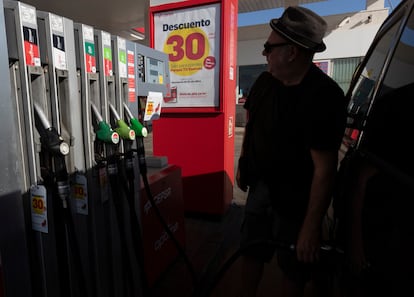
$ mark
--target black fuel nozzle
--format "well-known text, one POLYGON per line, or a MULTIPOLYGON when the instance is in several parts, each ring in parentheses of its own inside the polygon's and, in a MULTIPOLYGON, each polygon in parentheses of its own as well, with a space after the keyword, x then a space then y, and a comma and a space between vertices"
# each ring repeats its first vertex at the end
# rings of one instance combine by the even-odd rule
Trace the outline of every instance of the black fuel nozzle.
POLYGON ((69 154, 69 147, 68 143, 64 141, 62 137, 59 135, 54 127, 52 127, 48 129, 44 131, 45 132, 41 134, 41 141, 42 147, 43 147, 47 150, 52 153, 53 156, 65 156, 69 154))
POLYGON ((40 135, 40 139, 42 147, 49 152, 54 156, 65 156, 69 154, 69 146, 63 139, 59 134, 57 130, 53 127, 51 125, 42 110, 40 106, 36 103, 34 103, 35 119, 36 127, 40 135))
POLYGON ((68 206, 68 200, 70 193, 70 188, 68 174, 65 160, 65 156, 69 154, 69 146, 63 139, 55 128, 51 126, 45 115, 40 107, 37 103, 34 103, 35 117, 36 127, 40 135, 40 139, 42 147, 43 148, 50 153, 54 161, 54 172, 56 184, 56 191, 62 203, 62 207, 66 209, 68 206))

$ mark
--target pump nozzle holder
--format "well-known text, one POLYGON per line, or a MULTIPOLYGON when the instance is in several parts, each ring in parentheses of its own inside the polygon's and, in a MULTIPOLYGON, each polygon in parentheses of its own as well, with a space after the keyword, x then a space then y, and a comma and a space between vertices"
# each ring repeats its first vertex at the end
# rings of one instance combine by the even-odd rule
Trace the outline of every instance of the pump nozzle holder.
POLYGON ((147 137, 148 133, 147 129, 135 118, 131 118, 130 120, 131 126, 129 127, 134 130, 137 135, 143 137, 147 137))
POLYGON ((103 142, 108 143, 118 144, 119 142, 119 134, 111 129, 111 128, 108 124, 103 121, 100 121, 98 125, 98 129, 96 132, 97 138, 103 142))
POLYGON ((118 126, 115 130, 120 136, 122 139, 129 140, 135 140, 135 135, 136 135, 135 131, 128 126, 125 122, 126 121, 119 119, 121 120, 117 120, 117 126, 118 126))

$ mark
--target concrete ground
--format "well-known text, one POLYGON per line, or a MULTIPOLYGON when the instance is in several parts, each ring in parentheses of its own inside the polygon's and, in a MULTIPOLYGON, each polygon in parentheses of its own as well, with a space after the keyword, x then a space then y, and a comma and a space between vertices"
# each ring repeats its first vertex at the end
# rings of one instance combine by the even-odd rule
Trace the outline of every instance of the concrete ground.
MULTIPOLYGON (((185 217, 186 231, 186 243, 185 250, 187 258, 191 264, 196 275, 192 275, 184 259, 181 255, 170 266, 151 289, 153 297, 209 297, 240 296, 240 262, 236 255, 239 245, 240 227, 242 223, 244 207, 248 193, 243 192, 235 184, 233 192, 233 202, 227 213, 220 218, 203 218, 185 217), (232 262, 232 257, 237 260, 232 262)), ((259 297, 275 296, 278 272, 276 265, 272 262, 266 268, 265 276, 263 280, 259 297)), ((244 127, 235 127, 235 149, 234 153, 235 165, 235 174, 237 169, 237 163, 240 153, 244 127)), ((145 140, 146 156, 152 156, 152 132, 145 140)))
MULTIPOLYGON (((186 238, 185 253, 188 260, 187 264, 182 255, 178 257, 163 274, 151 289, 152 297, 236 297, 241 296, 240 275, 241 268, 240 259, 236 257, 239 245, 240 233, 247 193, 243 192, 235 184, 233 202, 227 213, 220 218, 185 217, 186 238), (188 263, 190 263, 194 273, 188 268, 188 263)), ((265 266, 264 276, 259 288, 258 297, 277 297, 280 279, 280 273, 275 258, 273 261, 265 266)), ((235 172, 240 152, 244 128, 237 127, 235 133, 235 172)), ((145 142, 147 156, 151 156, 152 152, 151 133, 145 142)))

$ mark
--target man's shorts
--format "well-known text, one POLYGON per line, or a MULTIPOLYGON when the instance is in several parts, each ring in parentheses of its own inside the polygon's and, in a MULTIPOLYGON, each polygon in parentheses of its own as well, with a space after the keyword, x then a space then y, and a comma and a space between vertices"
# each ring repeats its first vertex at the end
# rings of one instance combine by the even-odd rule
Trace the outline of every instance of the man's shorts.
POLYGON ((274 211, 268 186, 263 181, 259 181, 252 187, 250 187, 245 209, 245 216, 241 230, 241 244, 240 246, 242 255, 254 258, 263 262, 270 262, 276 250, 277 254, 278 265, 288 278, 296 282, 303 284, 310 280, 312 273, 317 265, 305 264, 297 260, 295 251, 290 247, 295 245, 302 224, 302 220, 282 217, 274 211))
POLYGON ((250 256, 264 262, 268 262, 272 259, 275 249, 274 245, 270 244, 275 238, 278 230, 277 221, 274 215, 270 199, 269 190, 266 184, 259 180, 255 185, 250 187, 245 208, 245 215, 241 230, 241 248, 244 255, 250 256))

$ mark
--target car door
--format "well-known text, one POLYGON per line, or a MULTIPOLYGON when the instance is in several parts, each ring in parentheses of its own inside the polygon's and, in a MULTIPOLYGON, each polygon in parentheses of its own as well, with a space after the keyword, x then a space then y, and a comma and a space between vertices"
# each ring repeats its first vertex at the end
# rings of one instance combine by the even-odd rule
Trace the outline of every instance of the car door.
MULTIPOLYGON (((412 270, 414 263, 413 244, 414 233, 411 220, 414 202, 414 147, 412 139, 414 126, 414 27, 413 0, 402 2, 385 21, 378 32, 366 56, 355 72, 347 95, 349 99, 347 124, 341 149, 342 154, 338 178, 337 189, 334 199, 334 211, 337 224, 337 244, 346 248, 356 237, 347 238, 346 234, 354 233, 362 236, 365 257, 372 260, 374 269, 389 272, 388 289, 394 290, 392 296, 406 296, 404 292, 412 292, 409 279, 413 277, 412 270), (361 223, 361 232, 354 232, 355 216, 361 223)), ((379 290, 380 285, 372 287, 379 290)))

